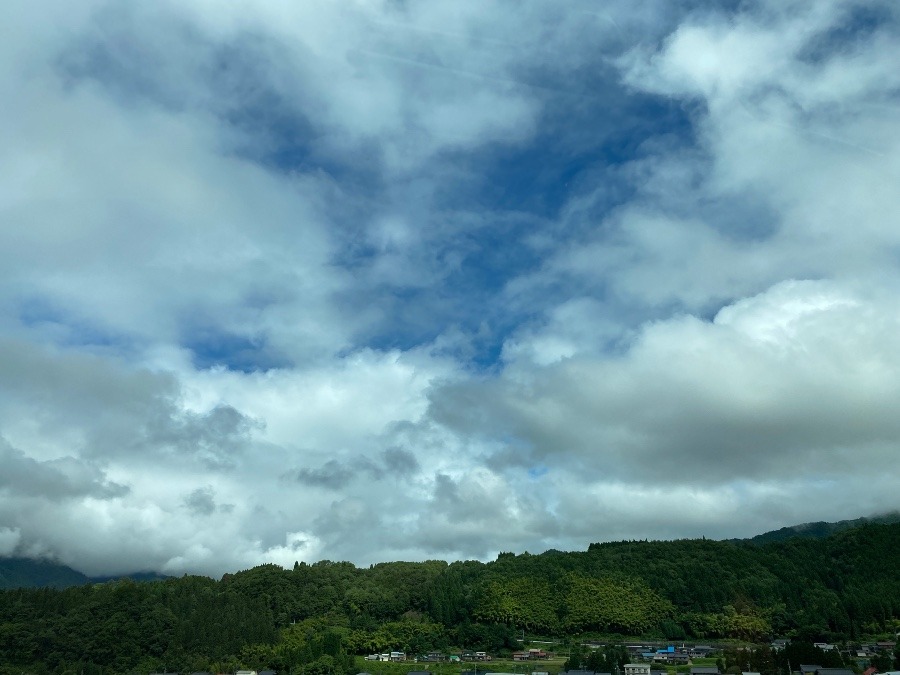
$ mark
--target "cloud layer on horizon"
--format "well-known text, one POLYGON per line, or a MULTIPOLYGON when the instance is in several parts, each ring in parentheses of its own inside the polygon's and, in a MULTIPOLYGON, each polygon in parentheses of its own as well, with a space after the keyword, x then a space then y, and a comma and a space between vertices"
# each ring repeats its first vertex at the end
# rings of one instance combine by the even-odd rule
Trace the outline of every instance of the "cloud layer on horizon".
POLYGON ((900 508, 896 492, 900 391, 900 259, 899 10, 890 2, 760 0, 715 8, 693 2, 542 3, 396 2, 308 3, 289 8, 250 0, 225 6, 203 0, 135 7, 97 0, 39 10, 17 2, 0 32, 0 187, 0 555, 50 556, 92 575, 141 570, 218 574, 266 562, 494 557, 501 550, 579 549, 606 539, 746 536, 798 522, 850 518, 900 508))

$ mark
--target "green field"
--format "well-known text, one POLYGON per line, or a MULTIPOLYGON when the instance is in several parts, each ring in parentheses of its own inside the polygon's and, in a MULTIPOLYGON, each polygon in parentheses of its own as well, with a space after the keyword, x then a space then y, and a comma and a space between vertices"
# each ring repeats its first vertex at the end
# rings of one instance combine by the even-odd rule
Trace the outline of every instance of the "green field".
POLYGON ((428 671, 438 675, 458 675, 464 671, 477 671, 481 673, 505 673, 527 675, 535 671, 548 672, 552 675, 556 675, 561 672, 567 656, 563 655, 537 661, 516 662, 510 659, 495 659, 487 661, 456 663, 444 662, 420 662, 408 661, 399 663, 368 661, 362 658, 357 658, 357 666, 360 672, 372 673, 370 675, 404 675, 411 671, 428 671))

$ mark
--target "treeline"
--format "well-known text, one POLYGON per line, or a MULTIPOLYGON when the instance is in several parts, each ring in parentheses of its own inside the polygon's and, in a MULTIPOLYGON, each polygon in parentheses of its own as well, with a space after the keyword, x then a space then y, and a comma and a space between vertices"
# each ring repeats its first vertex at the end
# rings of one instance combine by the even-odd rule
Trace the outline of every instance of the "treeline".
POLYGON ((517 648, 522 631, 545 636, 613 635, 662 639, 728 639, 762 643, 773 636, 789 636, 801 641, 854 641, 895 631, 900 617, 900 525, 867 525, 822 539, 796 539, 757 546, 744 543, 700 540, 592 544, 586 552, 500 555, 495 562, 393 562, 360 569, 347 562, 297 563, 291 571, 269 564, 214 580, 195 576, 149 582, 117 581, 63 589, 27 589, 0 591, 0 662, 11 672, 102 674, 175 670, 225 672, 241 668, 303 669, 305 675, 342 675, 354 671, 353 655, 399 649, 411 654, 452 647, 500 652, 517 648))

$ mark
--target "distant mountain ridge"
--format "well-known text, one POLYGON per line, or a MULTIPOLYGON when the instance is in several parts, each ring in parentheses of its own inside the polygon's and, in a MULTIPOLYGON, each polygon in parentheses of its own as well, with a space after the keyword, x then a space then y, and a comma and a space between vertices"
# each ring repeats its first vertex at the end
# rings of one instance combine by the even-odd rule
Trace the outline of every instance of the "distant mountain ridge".
POLYGON ((818 521, 785 527, 758 535, 748 539, 734 539, 729 541, 737 543, 749 543, 755 545, 761 545, 798 538, 815 539, 822 539, 841 531, 861 527, 868 524, 889 524, 900 523, 900 512, 896 511, 879 515, 835 522, 818 521))
MULTIPOLYGON (((117 579, 128 578, 138 581, 162 580, 170 577, 158 573, 145 571, 119 575, 90 577, 72 568, 57 562, 18 557, 0 558, 0 589, 48 587, 59 589, 94 583, 103 583, 117 579)), ((895 512, 835 522, 818 521, 785 527, 745 539, 731 539, 726 541, 757 546, 794 539, 824 539, 835 533, 872 524, 889 524, 900 523, 900 512, 895 512)))
POLYGON ((0 558, 0 589, 44 587, 57 588, 65 588, 90 583, 89 577, 69 567, 53 561, 15 557, 11 558, 0 558))
POLYGON ((0 590, 19 588, 53 588, 60 589, 94 583, 102 583, 127 577, 136 581, 166 580, 167 576, 154 572, 140 572, 118 575, 95 577, 90 577, 70 567, 58 562, 17 557, 0 558, 0 590))

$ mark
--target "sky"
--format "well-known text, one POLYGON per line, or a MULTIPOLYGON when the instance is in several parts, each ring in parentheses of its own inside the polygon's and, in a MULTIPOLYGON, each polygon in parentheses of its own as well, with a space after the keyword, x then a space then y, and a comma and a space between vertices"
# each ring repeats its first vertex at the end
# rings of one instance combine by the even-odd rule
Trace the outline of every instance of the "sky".
POLYGON ((307 0, 161 0, 145 3, 10 0, 0 32, 0 556, 50 558, 95 575, 143 571, 217 575, 271 562, 494 559, 500 551, 585 550, 589 543, 613 540, 746 537, 801 522, 855 518, 900 509, 900 29, 900 6, 892 0, 755 0, 711 2, 674 0, 307 0))

